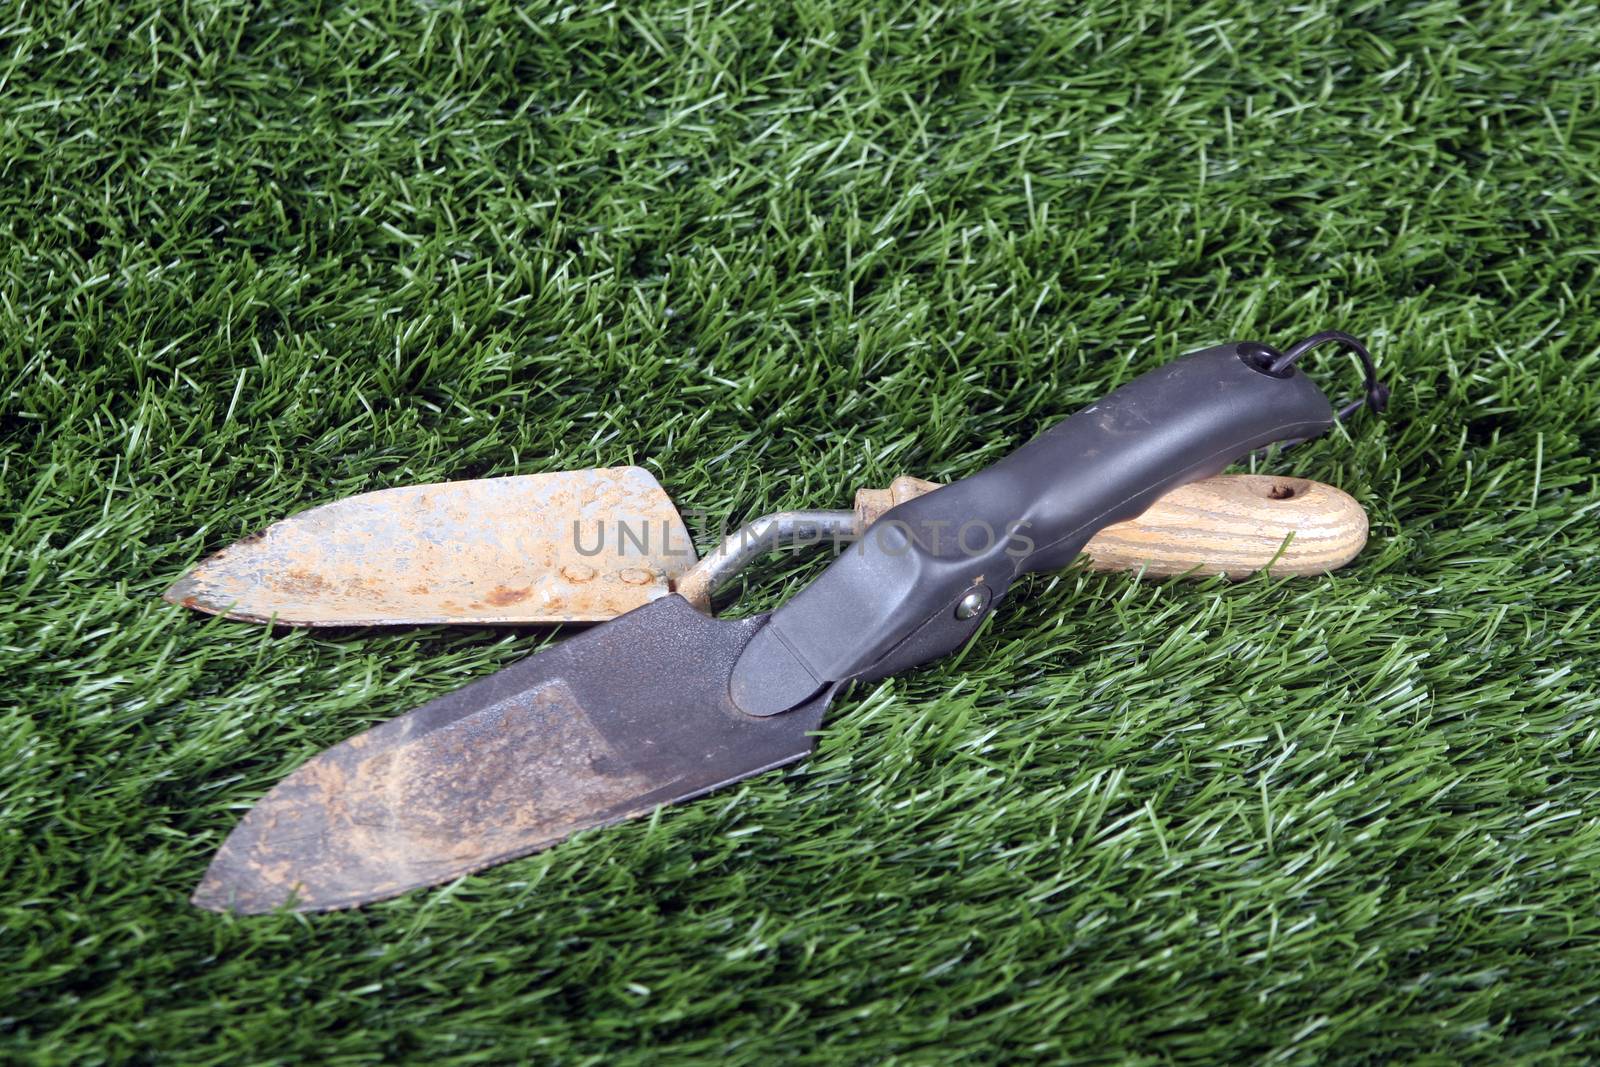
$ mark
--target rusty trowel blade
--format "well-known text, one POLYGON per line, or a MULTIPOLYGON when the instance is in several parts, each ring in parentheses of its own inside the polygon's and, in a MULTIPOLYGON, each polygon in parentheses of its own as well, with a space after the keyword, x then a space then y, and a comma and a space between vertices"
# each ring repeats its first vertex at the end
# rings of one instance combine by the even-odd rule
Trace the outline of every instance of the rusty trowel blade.
POLYGON ((169 602, 242 620, 304 626, 460 623, 551 623, 607 620, 668 593, 671 582, 696 562, 691 539, 675 506, 652 474, 638 467, 611 468, 471 480, 381 490, 335 501, 289 517, 197 564, 163 594, 169 602))
POLYGON ((304 912, 354 906, 440 882, 547 847, 580 830, 615 823, 801 758, 810 751, 832 687, 787 714, 763 719, 746 715, 733 706, 728 689, 734 663, 766 617, 729 621, 709 618, 672 594, 342 743, 313 758, 269 792, 228 836, 192 899, 211 910, 259 913, 289 905, 304 912))

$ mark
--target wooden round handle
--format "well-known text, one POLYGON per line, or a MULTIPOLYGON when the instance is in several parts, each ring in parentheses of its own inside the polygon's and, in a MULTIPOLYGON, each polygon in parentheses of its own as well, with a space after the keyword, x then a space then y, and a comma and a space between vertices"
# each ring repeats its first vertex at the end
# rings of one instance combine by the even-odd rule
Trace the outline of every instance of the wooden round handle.
MULTIPOLYGON (((1366 544, 1369 520, 1360 504, 1338 488, 1306 479, 1243 474, 1218 476, 1176 488, 1135 519, 1104 528, 1083 549, 1094 569, 1105 571, 1138 571, 1159 576, 1187 574, 1243 577, 1267 568, 1275 575, 1326 574, 1352 560, 1366 544)), ((939 487, 938 483, 902 476, 884 490, 861 489, 856 496, 857 529, 863 530, 893 506, 939 487)))
POLYGON ((857 492, 855 498, 856 531, 858 535, 894 506, 941 487, 941 483, 932 482, 908 476, 901 476, 894 479, 886 489, 861 488, 857 492))
POLYGON ((1265 569, 1279 575, 1325 574, 1351 561, 1367 543, 1368 519, 1362 506, 1338 488, 1306 479, 1261 475, 1224 475, 1183 486, 1165 495, 1137 519, 1103 528, 1084 548, 1096 570, 1142 570, 1153 575, 1201 574, 1240 577, 1265 569))

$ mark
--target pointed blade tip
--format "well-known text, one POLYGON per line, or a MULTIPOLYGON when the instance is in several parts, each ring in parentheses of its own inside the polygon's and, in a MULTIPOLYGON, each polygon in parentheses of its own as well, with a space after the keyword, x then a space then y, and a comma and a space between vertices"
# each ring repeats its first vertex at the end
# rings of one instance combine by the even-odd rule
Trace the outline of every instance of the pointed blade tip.
POLYGON ((187 571, 161 593, 161 598, 174 606, 187 607, 195 606, 194 585, 191 571, 187 571))
POLYGON ((247 916, 269 914, 280 910, 301 911, 321 910, 303 903, 297 894, 298 886, 285 890, 283 886, 267 882, 229 864, 220 855, 214 858, 210 867, 189 898, 189 903, 194 907, 220 914, 247 916))
POLYGON ((213 615, 226 613, 227 608, 206 601, 202 588, 196 579, 195 570, 191 567, 161 593, 161 599, 175 606, 213 615))

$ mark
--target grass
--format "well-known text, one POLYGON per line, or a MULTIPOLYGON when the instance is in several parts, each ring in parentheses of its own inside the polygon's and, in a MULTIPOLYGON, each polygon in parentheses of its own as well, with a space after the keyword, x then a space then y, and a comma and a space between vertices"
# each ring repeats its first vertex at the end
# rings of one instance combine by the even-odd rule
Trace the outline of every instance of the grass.
MULTIPOLYGON (((1586 4, 1088 2, 1069 13, 1013 2, 549 5, 439 2, 18 2, 0 10, 0 673, 0 1057, 17 1062, 331 1063, 935 1063, 982 1060, 1554 1063, 1600 1056, 1600 491, 1593 457, 1600 448, 1600 20, 1586 4), (556 639, 515 630, 283 633, 189 615, 156 599, 184 565, 277 517, 348 493, 414 482, 635 462, 652 467, 683 506, 737 519, 785 506, 837 506, 858 484, 970 473, 1129 376, 1226 337, 1286 342, 1330 326, 1367 338, 1395 390, 1392 409, 1266 464, 1342 485, 1369 508, 1375 536, 1356 564, 1326 580, 1155 582, 1069 571, 1026 581, 964 656, 863 689, 833 710, 811 761, 442 888, 346 914, 232 919, 190 909, 186 896, 239 815, 305 757, 556 639)), ((817 562, 785 558, 751 577, 739 610, 773 606, 816 572, 817 562)), ((1318 354, 1310 369, 1336 398, 1357 393, 1355 364, 1318 354)))

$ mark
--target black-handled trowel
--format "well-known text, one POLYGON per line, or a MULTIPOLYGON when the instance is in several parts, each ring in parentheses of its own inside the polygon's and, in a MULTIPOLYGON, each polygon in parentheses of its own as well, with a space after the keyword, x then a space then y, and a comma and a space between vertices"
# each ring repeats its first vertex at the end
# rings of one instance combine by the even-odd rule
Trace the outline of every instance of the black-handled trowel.
POLYGON ((1175 487, 1207 478, 1256 448, 1320 435, 1339 417, 1319 389, 1291 364, 1308 348, 1331 339, 1356 347, 1368 367, 1368 400, 1378 407, 1384 397, 1364 349, 1343 334, 1325 334, 1282 352, 1255 343, 1230 343, 1193 354, 1151 371, 1071 416, 989 469, 896 505, 806 587, 771 614, 736 620, 715 619, 672 592, 337 746, 307 762, 264 797, 226 840, 192 899, 202 907, 247 912, 344 908, 395 895, 542 849, 580 830, 631 818, 803 758, 831 700, 853 681, 883 677, 947 654, 970 640, 1021 574, 1067 566, 1097 531, 1137 516, 1175 487))

